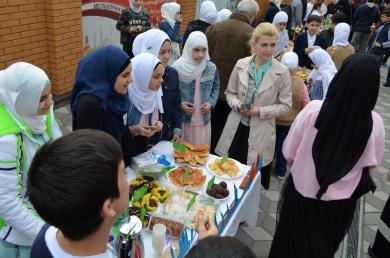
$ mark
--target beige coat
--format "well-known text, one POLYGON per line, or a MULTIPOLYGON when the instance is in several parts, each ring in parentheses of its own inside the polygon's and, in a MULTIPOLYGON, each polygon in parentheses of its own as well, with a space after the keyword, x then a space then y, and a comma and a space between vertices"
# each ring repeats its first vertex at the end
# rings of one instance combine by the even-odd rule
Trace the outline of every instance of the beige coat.
MULTIPOLYGON (((267 165, 273 160, 275 145, 275 118, 289 112, 291 108, 292 104, 291 82, 289 72, 287 68, 273 58, 271 66, 267 71, 264 76, 258 91, 254 104, 260 107, 260 116, 252 116, 250 122, 250 130, 248 142, 249 149, 248 150, 247 164, 250 165, 255 161, 258 153, 263 157, 263 166, 267 165)), ((228 103, 232 110, 229 115, 222 134, 215 150, 216 153, 220 155, 227 153, 233 140, 241 119, 241 115, 237 110, 238 103, 244 103, 249 83, 249 73, 250 63, 253 55, 239 60, 235 66, 231 75, 225 95, 228 103)))

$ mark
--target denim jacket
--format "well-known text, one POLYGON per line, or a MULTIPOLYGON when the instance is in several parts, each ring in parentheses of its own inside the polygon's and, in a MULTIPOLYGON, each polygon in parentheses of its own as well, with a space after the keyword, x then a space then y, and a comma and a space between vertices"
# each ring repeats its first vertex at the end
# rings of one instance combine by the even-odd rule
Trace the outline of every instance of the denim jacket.
MULTIPOLYGON (((209 102, 213 109, 216 104, 218 98, 220 85, 218 72, 217 68, 215 64, 209 61, 207 61, 205 70, 203 71, 200 82, 201 86, 201 91, 202 103, 209 102)), ((181 96, 181 101, 184 102, 194 103, 195 87, 195 80, 188 84, 187 84, 179 80, 179 84, 181 96)), ((185 123, 191 123, 191 117, 182 112, 182 121, 185 123)), ((211 110, 203 115, 204 120, 204 124, 206 124, 210 121, 211 110)))
MULTIPOLYGON (((143 113, 139 111, 131 101, 130 102, 129 109, 127 115, 127 121, 126 125, 129 126, 135 125, 139 125, 141 118, 142 114, 143 113)), ((153 116, 153 113, 149 114, 148 115, 148 121, 149 125, 151 125, 153 116)), ((160 118, 160 114, 159 112, 159 116, 160 118)), ((162 120, 160 119, 159 119, 160 121, 162 120)))

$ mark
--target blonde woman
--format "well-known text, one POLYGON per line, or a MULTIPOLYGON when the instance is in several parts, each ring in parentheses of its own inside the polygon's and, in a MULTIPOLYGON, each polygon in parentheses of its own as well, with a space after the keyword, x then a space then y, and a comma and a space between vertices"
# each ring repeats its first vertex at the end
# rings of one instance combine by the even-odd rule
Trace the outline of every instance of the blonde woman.
POLYGON ((270 164, 274 156, 275 142, 275 118, 289 112, 292 105, 291 80, 287 67, 283 65, 273 58, 273 54, 275 50, 279 35, 278 30, 271 23, 262 23, 255 29, 250 41, 253 55, 239 60, 236 64, 231 75, 227 89, 225 93, 228 104, 231 109, 222 134, 215 150, 217 154, 222 155, 228 152, 230 157, 236 159, 242 163, 251 165, 255 160, 258 153, 263 157, 263 172, 262 183, 265 188, 269 187, 270 164))

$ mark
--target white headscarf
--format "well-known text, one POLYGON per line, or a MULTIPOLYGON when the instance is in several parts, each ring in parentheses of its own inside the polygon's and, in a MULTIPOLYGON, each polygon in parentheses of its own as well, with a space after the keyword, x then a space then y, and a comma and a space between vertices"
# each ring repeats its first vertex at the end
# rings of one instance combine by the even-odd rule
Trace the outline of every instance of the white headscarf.
MULTIPOLYGON (((289 38, 288 33, 286 29, 284 29, 278 34, 280 34, 279 38, 277 42, 275 50, 273 55, 274 57, 279 55, 283 49, 287 48, 289 40, 289 38)), ((287 23, 288 21, 288 16, 286 12, 282 11, 279 11, 274 17, 272 24, 275 26, 280 23, 287 23)))
POLYGON ((209 60, 208 48, 208 44, 207 39, 204 33, 199 31, 193 31, 189 36, 185 44, 182 56, 178 60, 174 62, 172 66, 176 69, 179 75, 179 80, 185 83, 189 83, 199 77, 203 72, 206 66, 206 61, 209 60), (206 56, 204 60, 199 64, 194 61, 192 57, 192 49, 195 47, 206 47, 206 56))
POLYGON ((230 15, 233 13, 228 9, 222 9, 222 10, 218 12, 217 17, 217 18, 216 22, 220 22, 226 20, 230 18, 230 15))
POLYGON ((47 85, 50 85, 50 80, 43 70, 31 64, 23 62, 20 62, 13 64, 6 69, 0 71, 0 102, 4 104, 12 115, 26 123, 34 134, 41 134, 45 132, 46 128, 46 115, 37 115, 40 100, 42 93, 47 85))
POLYGON ((175 15, 180 12, 180 5, 174 2, 169 2, 171 3, 164 3, 161 7, 161 14, 163 18, 167 20, 171 27, 174 28, 176 22, 175 15))
POLYGON ((329 85, 337 71, 337 69, 333 61, 330 56, 325 50, 321 49, 316 49, 310 53, 309 56, 312 61, 317 67, 319 69, 313 69, 312 74, 311 72, 310 78, 313 78, 314 81, 319 80, 323 81, 322 82, 323 92, 323 98, 325 98, 329 85))
POLYGON ((133 12, 138 13, 142 10, 142 6, 140 5, 137 9, 134 5, 134 0, 130 0, 129 3, 130 8, 133 12))
POLYGON ((289 70, 297 70, 299 67, 299 60, 298 55, 294 52, 287 52, 282 56, 281 63, 287 66, 289 70))
POLYGON ((133 82, 129 86, 128 92, 129 94, 129 98, 133 105, 143 114, 147 115, 153 113, 157 109, 159 109, 160 113, 163 113, 162 96, 162 91, 161 86, 158 91, 153 91, 148 88, 152 75, 157 64, 160 63, 159 59, 155 56, 149 53, 142 53, 131 59, 132 68, 132 72, 131 74, 133 82))
POLYGON ((348 37, 349 39, 350 31, 350 26, 346 23, 340 23, 336 25, 334 31, 334 37, 332 45, 333 46, 339 45, 344 46, 348 46, 349 44, 348 37))
POLYGON ((141 53, 148 53, 152 54, 157 57, 158 57, 161 47, 166 40, 170 40, 168 36, 164 31, 157 29, 151 29, 147 31, 138 35, 135 39, 133 43, 133 46, 132 51, 135 56, 140 54, 141 53))
POLYGON ((214 2, 207 0, 203 2, 202 3, 200 9, 199 15, 199 19, 212 25, 213 24, 216 22, 217 16, 217 10, 215 5, 214 2))
POLYGON ((309 15, 317 15, 322 17, 323 16, 327 13, 327 6, 323 4, 321 5, 320 10, 313 10, 314 6, 311 2, 308 2, 307 4, 305 17, 304 20, 305 21, 307 21, 309 15))

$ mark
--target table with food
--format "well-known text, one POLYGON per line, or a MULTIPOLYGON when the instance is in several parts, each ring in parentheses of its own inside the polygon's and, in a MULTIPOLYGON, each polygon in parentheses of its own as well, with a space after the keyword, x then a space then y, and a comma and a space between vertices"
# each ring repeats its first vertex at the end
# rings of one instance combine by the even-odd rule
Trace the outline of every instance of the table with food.
POLYGON ((204 144, 195 146, 187 142, 182 143, 162 141, 147 152, 133 158, 132 166, 127 168, 130 187, 130 198, 128 214, 117 227, 116 231, 118 257, 127 257, 119 253, 128 253, 131 249, 132 257, 182 257, 197 240, 196 226, 196 216, 201 215, 212 219, 217 226, 221 236, 234 236, 238 229, 240 222, 245 221, 249 227, 256 227, 260 198, 260 174, 258 170, 261 165, 261 161, 251 167, 229 158, 227 153, 221 157, 210 154, 209 146, 204 144))

